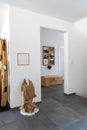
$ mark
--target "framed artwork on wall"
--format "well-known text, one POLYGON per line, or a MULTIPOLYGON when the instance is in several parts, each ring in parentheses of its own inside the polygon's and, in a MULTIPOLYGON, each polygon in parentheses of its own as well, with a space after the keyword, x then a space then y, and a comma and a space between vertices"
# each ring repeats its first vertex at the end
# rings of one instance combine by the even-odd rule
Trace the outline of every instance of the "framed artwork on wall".
POLYGON ((30 57, 29 53, 17 53, 17 65, 20 66, 29 65, 30 57))
POLYGON ((55 65, 55 48, 53 47, 47 46, 43 46, 42 49, 42 56, 43 60, 42 58, 43 62, 43 65, 46 66, 50 66, 55 65))

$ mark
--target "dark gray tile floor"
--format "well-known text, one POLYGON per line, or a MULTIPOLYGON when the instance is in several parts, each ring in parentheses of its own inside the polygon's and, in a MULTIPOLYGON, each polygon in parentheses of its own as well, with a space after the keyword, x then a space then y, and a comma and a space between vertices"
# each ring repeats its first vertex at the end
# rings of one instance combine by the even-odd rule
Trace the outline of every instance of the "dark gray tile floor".
POLYGON ((85 99, 75 95, 67 96, 63 94, 63 85, 58 85, 60 86, 55 86, 46 88, 42 88, 42 102, 37 104, 39 106, 40 110, 37 114, 31 117, 25 116, 20 115, 20 112, 18 108, 9 110, 9 111, 0 112, 0 130, 87 130, 87 99, 85 99))

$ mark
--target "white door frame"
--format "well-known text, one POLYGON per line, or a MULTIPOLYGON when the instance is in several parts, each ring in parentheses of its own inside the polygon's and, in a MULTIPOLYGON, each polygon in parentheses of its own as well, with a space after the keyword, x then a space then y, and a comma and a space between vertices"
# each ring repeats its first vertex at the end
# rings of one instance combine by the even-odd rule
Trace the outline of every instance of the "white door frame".
MULTIPOLYGON (((61 57, 60 56, 60 52, 61 48, 62 48, 64 52, 64 43, 63 45, 59 45, 59 69, 58 67, 59 71, 59 75, 60 73, 60 61, 61 57)), ((63 78, 64 78, 64 77, 63 76, 63 78)))

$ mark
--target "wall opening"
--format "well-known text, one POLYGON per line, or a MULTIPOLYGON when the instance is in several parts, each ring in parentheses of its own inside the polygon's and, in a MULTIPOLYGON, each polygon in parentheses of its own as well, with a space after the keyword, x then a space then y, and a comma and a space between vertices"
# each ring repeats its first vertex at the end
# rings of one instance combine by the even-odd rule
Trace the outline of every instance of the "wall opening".
MULTIPOLYGON (((45 86, 46 87, 41 87, 42 95, 42 100, 44 96, 44 95, 48 96, 44 93, 50 90, 47 89, 53 90, 52 86, 56 87, 55 88, 55 90, 56 92, 56 88, 59 86, 61 87, 61 91, 64 93, 68 93, 68 73, 67 75, 68 71, 68 67, 67 69, 68 63, 67 65, 68 60, 67 60, 68 58, 68 54, 67 56, 68 52, 67 51, 68 47, 67 49, 68 41, 68 34, 65 32, 49 28, 41 27, 40 28, 40 41, 41 47, 40 51, 41 57, 41 86, 43 86, 44 83, 42 82, 49 82, 47 88, 45 84, 45 86), (54 47, 55 49, 55 61, 54 65, 50 66, 46 65, 43 64, 44 61, 43 60, 44 55, 43 54, 43 49, 44 45, 46 47, 54 47), (53 80, 52 78, 50 79, 46 79, 48 80, 50 81, 45 81, 44 77, 49 78, 47 77, 51 78, 49 77, 53 76, 53 80), (58 84, 57 80, 61 78, 62 80, 63 78, 63 83, 61 79, 58 84), (50 85, 51 82, 55 82, 53 84, 55 85, 50 85), (60 76, 58 79, 58 75, 60 76), (62 66, 62 67, 60 66, 61 64, 62 66), (48 68, 49 66, 50 68, 48 68), (64 57, 61 57, 62 56, 64 57)), ((48 64, 47 58, 45 61, 46 64, 48 64)), ((47 55, 49 55, 48 53, 47 55)), ((49 51, 49 48, 48 49, 49 51)), ((46 55, 45 56, 46 58, 46 55)))

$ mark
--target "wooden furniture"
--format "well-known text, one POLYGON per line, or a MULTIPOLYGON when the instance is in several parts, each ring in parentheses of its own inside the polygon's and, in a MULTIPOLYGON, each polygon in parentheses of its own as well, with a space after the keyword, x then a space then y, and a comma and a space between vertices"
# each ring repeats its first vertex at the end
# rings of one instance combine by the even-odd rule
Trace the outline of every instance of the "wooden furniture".
POLYGON ((50 75, 48 76, 42 76, 41 79, 41 85, 45 87, 51 86, 54 85, 62 84, 63 82, 63 77, 59 75, 50 75))
POLYGON ((53 47, 47 46, 43 46, 42 49, 43 54, 42 55, 43 65, 46 66, 50 66, 55 65, 55 48, 53 47))
POLYGON ((8 98, 8 66, 7 51, 7 44, 5 39, 0 39, 0 106, 2 107, 6 106, 8 98))

